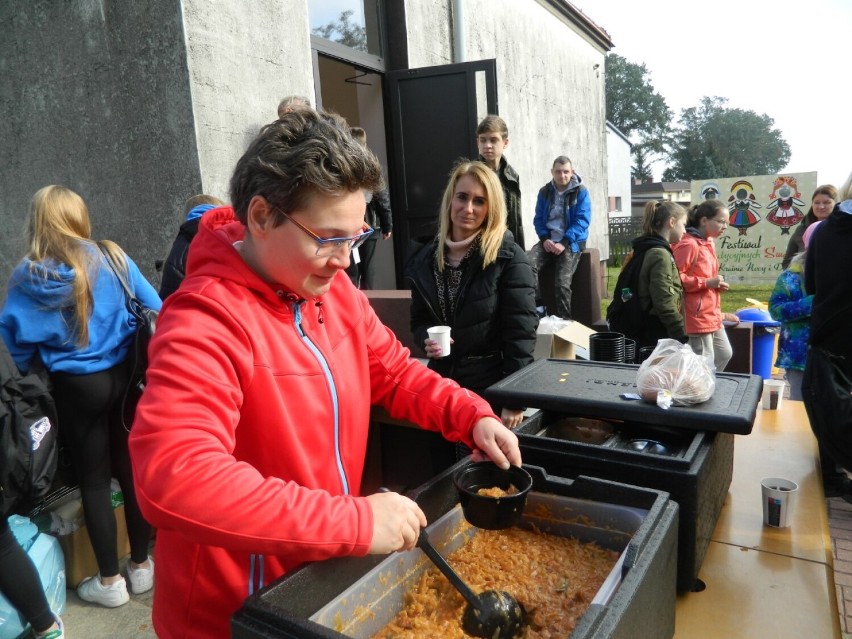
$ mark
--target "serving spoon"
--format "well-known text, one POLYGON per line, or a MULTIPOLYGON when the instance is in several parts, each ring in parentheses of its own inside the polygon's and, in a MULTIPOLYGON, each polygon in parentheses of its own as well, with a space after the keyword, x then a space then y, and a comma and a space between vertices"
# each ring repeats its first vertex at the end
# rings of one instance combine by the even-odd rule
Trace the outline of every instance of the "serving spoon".
POLYGON ((416 546, 421 549, 467 601, 461 624, 465 632, 474 636, 492 639, 512 639, 517 635, 525 622, 525 611, 522 605, 508 592, 496 590, 488 590, 476 595, 460 577, 431 543, 425 529, 421 529, 416 546))

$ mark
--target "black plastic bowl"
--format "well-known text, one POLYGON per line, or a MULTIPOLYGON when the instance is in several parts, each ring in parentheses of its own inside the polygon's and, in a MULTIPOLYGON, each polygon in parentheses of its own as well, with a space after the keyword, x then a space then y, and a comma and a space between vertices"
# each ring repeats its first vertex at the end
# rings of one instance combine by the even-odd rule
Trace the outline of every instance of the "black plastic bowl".
POLYGON ((481 529, 498 530, 509 528, 517 524, 522 516, 528 494, 532 486, 532 476, 519 466, 511 466, 507 471, 490 462, 478 462, 467 465, 456 472, 453 478, 465 518, 471 524, 481 529), (515 494, 499 497, 491 497, 477 494, 480 489, 498 487, 507 491, 512 485, 519 491, 515 494))

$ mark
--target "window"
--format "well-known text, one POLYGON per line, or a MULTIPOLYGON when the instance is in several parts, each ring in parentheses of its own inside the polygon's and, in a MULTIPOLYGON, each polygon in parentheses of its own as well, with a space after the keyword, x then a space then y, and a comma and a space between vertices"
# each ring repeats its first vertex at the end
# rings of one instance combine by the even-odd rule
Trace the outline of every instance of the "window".
POLYGON ((337 43, 358 51, 382 57, 382 44, 379 14, 381 0, 309 0, 309 22, 312 35, 337 43))
POLYGON ((618 211, 622 211, 622 198, 619 196, 609 196, 608 198, 609 208, 608 212, 618 211))

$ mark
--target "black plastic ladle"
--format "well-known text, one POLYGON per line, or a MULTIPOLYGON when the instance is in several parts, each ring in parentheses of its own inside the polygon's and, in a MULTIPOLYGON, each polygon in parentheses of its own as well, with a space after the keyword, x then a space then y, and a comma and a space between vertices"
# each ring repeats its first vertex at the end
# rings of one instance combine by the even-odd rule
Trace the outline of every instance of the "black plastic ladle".
POLYGON ((471 635, 496 639, 511 639, 517 635, 525 622, 525 611, 521 604, 511 595, 505 591, 487 590, 476 596, 430 542, 425 529, 421 529, 417 545, 462 595, 468 603, 462 617, 462 626, 465 632, 471 635))

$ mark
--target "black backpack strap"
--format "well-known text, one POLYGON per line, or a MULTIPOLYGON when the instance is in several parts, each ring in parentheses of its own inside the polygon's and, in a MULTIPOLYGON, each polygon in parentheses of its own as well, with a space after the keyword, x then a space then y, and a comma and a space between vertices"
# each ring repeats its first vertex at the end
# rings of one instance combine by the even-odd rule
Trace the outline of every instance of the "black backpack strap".
POLYGON ((139 321, 144 321, 143 312, 144 306, 141 301, 137 298, 130 287, 127 277, 128 273, 126 269, 121 269, 114 261, 110 254, 103 245, 97 243, 98 247, 105 258, 110 269, 118 280, 125 294, 127 309, 139 321))

